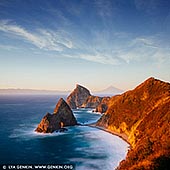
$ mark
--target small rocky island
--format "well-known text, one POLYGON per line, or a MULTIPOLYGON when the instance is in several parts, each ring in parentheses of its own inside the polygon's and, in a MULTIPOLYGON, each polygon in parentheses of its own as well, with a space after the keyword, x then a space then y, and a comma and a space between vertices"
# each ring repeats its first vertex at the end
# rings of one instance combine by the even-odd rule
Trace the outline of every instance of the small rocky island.
POLYGON ((36 132, 43 133, 51 133, 55 131, 60 130, 62 131, 63 127, 68 126, 72 126, 77 125, 77 122, 75 117, 74 116, 72 111, 68 105, 64 100, 65 99, 61 98, 60 99, 57 104, 54 110, 54 112, 53 114, 47 113, 43 118, 35 130, 36 132))

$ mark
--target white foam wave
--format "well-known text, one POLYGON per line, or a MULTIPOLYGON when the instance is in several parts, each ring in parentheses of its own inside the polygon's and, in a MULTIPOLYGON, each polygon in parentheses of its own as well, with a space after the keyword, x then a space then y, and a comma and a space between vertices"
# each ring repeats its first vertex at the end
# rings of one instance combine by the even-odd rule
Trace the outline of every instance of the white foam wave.
POLYGON ((68 132, 58 133, 39 133, 35 131, 35 130, 37 126, 37 124, 32 124, 32 126, 28 128, 27 126, 26 128, 26 124, 22 124, 18 125, 21 127, 18 128, 13 130, 11 134, 7 137, 19 140, 31 140, 33 138, 37 138, 52 137, 66 134, 68 132))
POLYGON ((103 114, 99 112, 95 112, 92 108, 92 110, 87 110, 87 113, 94 114, 101 115, 103 114))
POLYGON ((87 110, 88 113, 93 113, 93 110, 87 110))
POLYGON ((78 169, 83 169, 85 166, 87 170, 90 169, 90 170, 97 169, 101 170, 105 169, 108 170, 116 168, 121 160, 125 158, 126 154, 127 154, 128 144, 120 138, 104 131, 89 127, 81 127, 81 130, 85 132, 84 135, 85 137, 88 141, 90 145, 91 146, 85 147, 80 147, 76 148, 76 150, 82 152, 90 157, 91 156, 103 156, 102 158, 96 159, 88 159, 74 158, 69 161, 77 162, 78 164, 78 169), (99 167, 94 167, 97 165, 99 167), (100 160, 102 159, 103 161, 100 160))
POLYGON ((108 170, 116 168, 121 160, 124 159, 127 152, 128 146, 128 144, 120 138, 101 130, 94 128, 86 126, 80 126, 68 127, 68 131, 64 133, 56 133, 48 134, 38 133, 34 131, 37 125, 36 124, 32 124, 32 126, 28 128, 27 129, 26 124, 22 123, 17 129, 14 129, 9 137, 18 140, 29 140, 37 138, 44 138, 55 137, 61 135, 74 134, 74 138, 84 140, 88 143, 87 147, 80 144, 75 150, 86 155, 82 158, 78 157, 70 158, 69 162, 73 162, 76 164, 76 168, 80 170, 84 170, 84 168, 87 170, 96 170, 94 169, 104 170, 102 169, 108 170))
POLYGON ((82 111, 80 110, 76 109, 78 110, 73 110, 74 113, 80 113, 82 111))

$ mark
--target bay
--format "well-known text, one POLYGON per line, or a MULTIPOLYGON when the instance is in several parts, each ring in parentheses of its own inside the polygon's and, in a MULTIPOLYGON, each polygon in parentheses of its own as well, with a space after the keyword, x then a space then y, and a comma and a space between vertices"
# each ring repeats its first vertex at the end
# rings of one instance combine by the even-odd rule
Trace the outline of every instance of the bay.
MULTIPOLYGON (((68 131, 63 133, 41 134, 34 132, 36 127, 44 115, 48 112, 52 113, 59 98, 62 97, 66 100, 66 96, 46 95, 8 95, 6 96, 0 96, 0 113, 1 117, 0 122, 1 127, 0 130, 0 139, 1 143, 0 148, 0 164, 71 164, 75 164, 77 170, 104 170, 102 169, 108 170, 116 168, 121 160, 125 158, 128 148, 128 144, 120 138, 104 131, 94 128, 86 126, 78 126, 68 127, 68 131)), ((101 116, 101 114, 94 113, 89 109, 77 109, 73 111, 79 123, 84 124, 92 123, 98 120, 101 116)))

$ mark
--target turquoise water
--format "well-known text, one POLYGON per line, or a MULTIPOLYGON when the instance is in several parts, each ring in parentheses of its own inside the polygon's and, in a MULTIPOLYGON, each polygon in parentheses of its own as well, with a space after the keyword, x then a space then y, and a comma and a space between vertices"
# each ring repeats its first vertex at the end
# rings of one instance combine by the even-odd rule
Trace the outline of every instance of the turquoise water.
MULTIPOLYGON (((60 96, 53 96, 41 95, 39 96, 31 95, 25 96, 0 96, 0 112, 1 116, 0 123, 1 126, 0 131, 0 139, 1 143, 0 148, 0 164, 71 164, 75 164, 77 170, 107 170, 114 169, 122 159, 126 156, 128 144, 118 137, 110 134, 98 129, 85 126, 79 126, 69 127, 67 131, 63 133, 43 134, 37 134, 34 130, 46 112, 52 112, 60 96)), ((79 123, 85 124, 94 122, 100 118, 100 114, 93 113, 88 109, 78 109, 73 111, 79 123)), ((61 96, 65 98, 67 96, 61 96)))

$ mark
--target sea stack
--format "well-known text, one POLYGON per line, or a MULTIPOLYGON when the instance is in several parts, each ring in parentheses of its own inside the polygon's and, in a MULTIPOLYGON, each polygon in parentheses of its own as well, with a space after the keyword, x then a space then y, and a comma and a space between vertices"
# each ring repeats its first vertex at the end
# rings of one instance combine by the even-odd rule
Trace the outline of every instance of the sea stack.
POLYGON ((65 99, 61 98, 60 99, 57 104, 54 110, 54 112, 53 114, 47 113, 43 118, 39 124, 35 131, 41 133, 51 133, 57 130, 58 130, 63 127, 68 126, 73 126, 77 124, 76 118, 75 118, 71 109, 68 105, 64 100, 65 99))
POLYGON ((77 109, 76 108, 81 106, 87 99, 90 95, 91 97, 90 91, 84 87, 80 85, 77 84, 76 87, 67 98, 67 102, 69 106, 73 109, 77 109))

